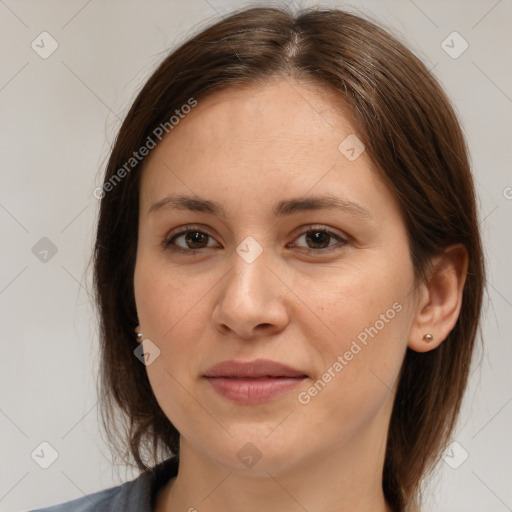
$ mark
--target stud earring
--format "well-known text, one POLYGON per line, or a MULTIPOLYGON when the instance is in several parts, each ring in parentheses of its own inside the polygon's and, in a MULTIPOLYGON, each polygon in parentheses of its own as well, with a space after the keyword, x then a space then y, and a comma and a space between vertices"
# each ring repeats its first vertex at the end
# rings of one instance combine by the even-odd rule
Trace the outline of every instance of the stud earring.
POLYGON ((137 326, 135 329, 136 334, 137 338, 137 341, 141 342, 143 338, 143 334, 144 333, 140 332, 140 326, 137 326))
POLYGON ((426 333, 423 337, 424 340, 428 343, 432 341, 433 339, 433 335, 429 333, 426 333))

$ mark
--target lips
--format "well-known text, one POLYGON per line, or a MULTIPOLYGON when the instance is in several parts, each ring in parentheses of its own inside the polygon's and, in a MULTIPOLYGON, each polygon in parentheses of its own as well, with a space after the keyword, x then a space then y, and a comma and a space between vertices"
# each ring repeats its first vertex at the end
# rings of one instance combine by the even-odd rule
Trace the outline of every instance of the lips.
POLYGON ((283 364, 269 360, 261 359, 250 361, 251 362, 225 361, 215 365, 205 372, 205 377, 247 378, 278 377, 307 377, 305 373, 283 364))
POLYGON ((293 390, 304 379, 300 378, 280 377, 269 377, 254 379, 243 379, 233 378, 218 377, 214 378, 207 378, 215 391, 224 398, 241 405, 253 405, 267 402, 293 390))
POLYGON ((302 371, 274 361, 260 359, 248 362, 234 361, 225 361, 215 365, 206 371, 204 375, 216 392, 225 398, 236 403, 248 405, 265 402, 284 394, 290 391, 297 386, 308 376, 302 371))

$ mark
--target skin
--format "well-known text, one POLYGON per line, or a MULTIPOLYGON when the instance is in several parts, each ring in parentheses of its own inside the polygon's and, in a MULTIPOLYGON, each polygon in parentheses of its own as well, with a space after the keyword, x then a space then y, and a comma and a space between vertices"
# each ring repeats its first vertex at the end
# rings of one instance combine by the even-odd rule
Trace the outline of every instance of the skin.
POLYGON ((264 86, 234 88, 203 98, 146 159, 140 187, 139 241, 134 279, 136 303, 142 333, 160 349, 160 355, 146 368, 153 391, 163 411, 181 434, 179 474, 159 492, 155 510, 243 511, 391 511, 384 498, 381 484, 387 432, 399 372, 407 347, 423 352, 437 347, 453 327, 458 316, 467 263, 464 251, 455 245, 434 261, 428 282, 416 283, 410 258, 407 232, 396 201, 378 176, 366 152, 351 162, 337 149, 341 141, 356 132, 334 93, 314 85, 277 79, 264 86), (292 391, 259 405, 237 405, 216 393, 202 375, 212 364, 227 360, 249 361, 264 357, 302 370, 309 377, 292 391), (307 391, 347 350, 365 328, 374 325, 395 303, 402 307, 333 378, 307 404, 299 403, 298 394, 307 391), (340 208, 303 211, 279 219, 272 215, 272 207, 281 200, 328 194, 352 201, 368 211, 368 218, 340 208), (227 218, 199 212, 150 207, 170 194, 196 195, 222 204, 227 218), (198 248, 197 254, 176 252, 163 244, 188 225, 211 236, 186 242, 185 235, 173 240, 175 249, 198 248), (263 251, 249 264, 235 250, 248 237, 253 237, 263 251), (236 454, 250 441, 262 457, 253 467, 246 467, 236 454), (333 233, 330 237, 310 238, 320 226, 333 233), (431 343, 422 340, 426 331, 435 335, 431 343))

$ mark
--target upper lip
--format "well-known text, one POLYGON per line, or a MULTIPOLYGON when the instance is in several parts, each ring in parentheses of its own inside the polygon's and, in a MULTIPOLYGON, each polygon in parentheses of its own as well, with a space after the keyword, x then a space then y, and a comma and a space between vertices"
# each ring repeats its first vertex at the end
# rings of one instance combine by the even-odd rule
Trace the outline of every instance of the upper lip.
POLYGON ((207 370, 203 376, 207 377, 251 378, 272 377, 308 377, 304 372, 293 368, 278 362, 264 359, 259 359, 246 362, 233 360, 220 362, 207 370))

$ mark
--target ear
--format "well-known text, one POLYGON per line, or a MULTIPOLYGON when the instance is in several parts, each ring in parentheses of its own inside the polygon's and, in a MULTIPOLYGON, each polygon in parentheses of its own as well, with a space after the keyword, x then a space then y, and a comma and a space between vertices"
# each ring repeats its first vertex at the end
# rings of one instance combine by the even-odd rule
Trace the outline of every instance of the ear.
POLYGON ((417 291, 418 302, 416 312, 412 322, 408 347, 417 352, 427 352, 439 346, 446 338, 455 325, 459 315, 462 302, 462 295, 467 273, 468 261, 467 251, 461 243, 445 248, 442 254, 433 258, 427 276, 426 281, 421 284, 417 291), (433 340, 425 339, 426 334, 432 334, 433 340))

